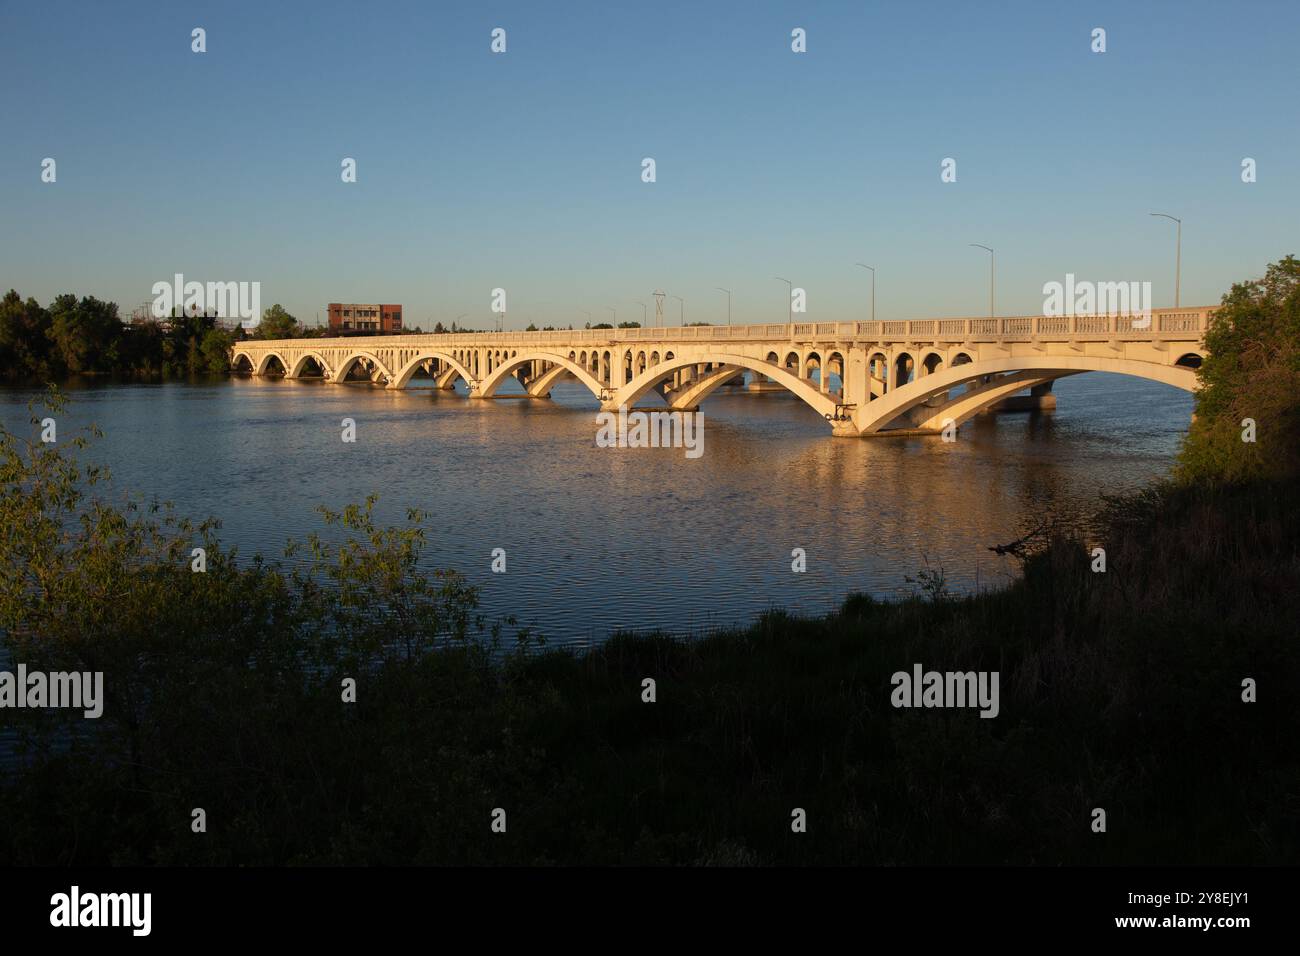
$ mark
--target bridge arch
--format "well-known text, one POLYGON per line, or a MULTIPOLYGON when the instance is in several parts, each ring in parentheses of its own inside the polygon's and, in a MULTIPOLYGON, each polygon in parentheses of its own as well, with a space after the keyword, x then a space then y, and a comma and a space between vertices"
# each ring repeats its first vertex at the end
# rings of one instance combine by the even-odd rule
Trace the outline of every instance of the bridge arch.
MULTIPOLYGON (((702 376, 687 383, 667 396, 673 409, 678 410, 692 410, 698 407, 701 402, 720 387, 728 382, 745 373, 746 367, 719 363, 709 363, 709 366, 702 376)), ((761 380, 762 374, 755 372, 756 377, 761 380)))
POLYGON ((493 395, 515 370, 533 361, 541 361, 555 366, 543 373, 528 387, 529 394, 538 397, 548 394, 555 383, 566 373, 571 374, 599 399, 603 394, 604 386, 594 375, 580 364, 560 354, 543 352, 526 352, 522 355, 517 355, 504 362, 481 382, 479 394, 485 397, 493 395))
POLYGON ((926 405, 929 416, 912 426, 920 430, 941 430, 948 423, 959 426, 981 412, 1021 391, 1053 382, 1061 378, 1083 373, 1078 371, 1048 373, 1040 371, 1028 371, 991 377, 986 381, 971 381, 961 394, 937 393, 946 397, 937 405, 926 405))
POLYGON ((969 399, 976 400, 986 389, 1013 384, 1010 378, 985 378, 1010 373, 1024 376, 1008 395, 1036 384, 1078 372, 1101 371, 1129 375, 1163 383, 1188 391, 1196 390, 1196 372, 1190 368, 1135 360, 1097 356, 1043 356, 1023 356, 956 364, 891 390, 856 413, 854 419, 860 434, 877 434, 903 414, 960 384, 971 383, 962 394, 951 398, 949 404, 969 399))
POLYGON ((605 403, 605 407, 615 409, 623 405, 631 407, 647 393, 680 370, 711 362, 720 370, 700 380, 686 385, 676 398, 674 406, 692 407, 704 396, 743 369, 748 369, 765 376, 787 389, 813 408, 822 417, 834 416, 836 409, 835 401, 822 393, 809 382, 786 369, 755 357, 725 353, 713 355, 706 359, 698 357, 666 360, 642 373, 621 388, 605 403))
POLYGON ((901 351, 896 356, 891 369, 891 390, 899 389, 913 382, 915 377, 915 362, 910 352, 901 351))
POLYGON ((247 351, 237 347, 231 352, 230 364, 232 371, 255 373, 256 371, 257 363, 247 351), (241 360, 243 364, 241 368, 241 360))
POLYGON ((324 377, 328 379, 331 375, 329 364, 320 353, 313 351, 307 351, 300 355, 294 362, 288 377, 293 378, 301 377, 307 361, 314 361, 321 370, 324 377))
POLYGON ((352 353, 340 363, 333 380, 339 383, 345 382, 348 374, 353 366, 363 359, 371 363, 387 382, 391 384, 395 378, 392 373, 376 355, 368 351, 357 351, 352 353))
POLYGON ((450 353, 439 350, 423 349, 417 352, 396 375, 389 378, 389 388, 398 389, 404 388, 423 363, 431 359, 438 359, 450 367, 447 373, 438 377, 439 387, 450 387, 456 379, 449 373, 454 372, 468 384, 472 384, 474 380, 462 362, 450 353))
POLYGON ((255 362, 252 363, 254 368, 254 374, 260 376, 268 374, 268 369, 272 359, 276 360, 280 365, 282 370, 287 373, 290 365, 278 351, 267 351, 255 362))

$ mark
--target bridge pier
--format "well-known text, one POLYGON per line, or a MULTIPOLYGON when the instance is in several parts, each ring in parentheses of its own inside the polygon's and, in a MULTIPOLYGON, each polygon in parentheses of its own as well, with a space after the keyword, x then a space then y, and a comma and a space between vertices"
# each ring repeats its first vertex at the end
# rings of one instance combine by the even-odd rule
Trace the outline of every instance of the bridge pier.
POLYGON ((1057 398, 1052 391, 1053 382, 1047 382, 1029 389, 1029 395, 1017 395, 1004 399, 987 409, 987 413, 993 414, 1007 412, 1044 411, 1053 411, 1057 406, 1057 398))

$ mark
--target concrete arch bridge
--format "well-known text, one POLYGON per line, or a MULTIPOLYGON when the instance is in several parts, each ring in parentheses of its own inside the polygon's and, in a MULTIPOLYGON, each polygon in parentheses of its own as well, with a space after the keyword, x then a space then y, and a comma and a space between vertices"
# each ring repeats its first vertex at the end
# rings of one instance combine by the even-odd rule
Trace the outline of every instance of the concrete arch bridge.
POLYGON ((718 388, 743 386, 752 391, 785 390, 811 406, 838 437, 936 433, 990 409, 1055 407, 1052 385, 1057 379, 1094 370, 1136 376, 1194 392, 1212 307, 1154 310, 1148 319, 1111 315, 1039 316, 529 332, 389 335, 385 336, 241 341, 232 348, 231 361, 238 372, 292 379, 318 377, 332 383, 365 382, 406 389, 415 375, 432 376, 438 388, 451 389, 463 379, 471 398, 492 398, 512 379, 530 398, 547 399, 557 382, 573 379, 590 391, 604 409, 631 408, 654 392, 672 409, 693 410, 718 388))

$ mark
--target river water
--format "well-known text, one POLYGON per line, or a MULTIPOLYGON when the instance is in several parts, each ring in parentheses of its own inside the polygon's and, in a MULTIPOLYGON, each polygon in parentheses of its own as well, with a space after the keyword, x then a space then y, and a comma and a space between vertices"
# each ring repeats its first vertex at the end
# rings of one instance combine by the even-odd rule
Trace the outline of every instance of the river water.
MULTIPOLYGON (((482 610, 490 617, 512 614, 556 645, 597 642, 614 629, 696 631, 747 621, 771 606, 811 613, 829 610, 854 590, 890 597, 914 589, 906 580, 925 567, 941 568, 954 591, 998 585, 1016 571, 987 547, 1016 539, 1050 510, 1088 509, 1104 495, 1131 490, 1168 473, 1192 411, 1191 395, 1159 384, 1094 372, 1056 382, 1057 411, 982 416, 963 426, 953 444, 934 437, 861 440, 831 438, 827 423, 792 395, 724 390, 704 402, 704 454, 692 460, 680 449, 598 448, 595 398, 575 383, 559 384, 549 402, 514 398, 480 401, 422 386, 395 393, 372 386, 241 378, 200 383, 68 385, 72 403, 58 424, 61 443, 92 421, 105 433, 84 455, 111 467, 115 489, 171 501, 186 515, 221 519, 223 543, 278 558, 287 539, 323 529, 315 506, 341 507, 376 492, 380 518, 398 524, 410 506, 429 511, 427 564, 458 569, 482 589, 482 610), (491 573, 492 551, 506 551, 506 574, 491 573), (341 440, 344 417, 356 421, 356 442, 341 440), (795 548, 806 552, 806 573, 791 572, 795 548)), ((11 430, 29 431, 26 403, 39 389, 0 388, 0 420, 11 430)))

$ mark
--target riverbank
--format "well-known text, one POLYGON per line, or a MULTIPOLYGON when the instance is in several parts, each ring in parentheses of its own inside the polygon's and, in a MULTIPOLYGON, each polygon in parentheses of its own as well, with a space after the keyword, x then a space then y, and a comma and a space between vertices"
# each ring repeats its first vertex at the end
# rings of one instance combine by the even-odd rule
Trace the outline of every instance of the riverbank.
MULTIPOLYGON (((1003 590, 955 600, 934 575, 923 580, 927 595, 896 603, 851 598, 840 612, 815 620, 772 613, 754 626, 687 642, 664 636, 617 637, 587 654, 530 651, 495 660, 474 643, 416 647, 364 673, 341 656, 327 674, 306 671, 261 643, 252 669, 227 666, 240 636, 205 629, 189 601, 129 650, 146 653, 157 680, 135 722, 112 722, 113 696, 95 744, 48 751, 0 792, 2 862, 260 864, 329 863, 1296 863, 1300 772, 1292 753, 1300 726, 1290 689, 1300 684, 1294 622, 1300 618, 1300 518, 1290 505, 1300 487, 1294 483, 1165 488, 1116 503, 1099 519, 1107 554, 1104 573, 1081 542, 1057 538, 1026 559, 1023 580, 1003 590), (891 706, 892 674, 926 669, 999 673, 999 714, 987 720, 975 709, 904 709, 891 706), (360 674, 354 703, 343 703, 344 673, 360 674), (206 833, 192 833, 193 809, 205 810, 206 833), (806 832, 792 832, 794 810, 806 813, 806 832), (1106 832, 1093 832, 1097 808, 1106 810, 1106 832), (505 834, 491 829, 497 809, 504 810, 505 834), (1255 682, 1257 700, 1242 700, 1247 678, 1255 682)), ((244 580, 243 619, 262 618, 284 582, 244 580)))

